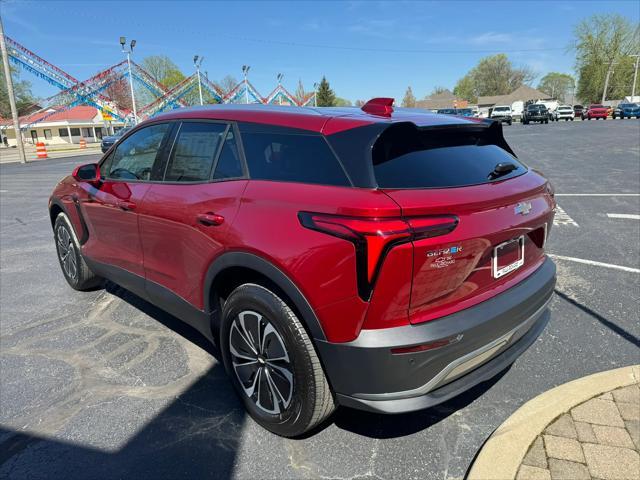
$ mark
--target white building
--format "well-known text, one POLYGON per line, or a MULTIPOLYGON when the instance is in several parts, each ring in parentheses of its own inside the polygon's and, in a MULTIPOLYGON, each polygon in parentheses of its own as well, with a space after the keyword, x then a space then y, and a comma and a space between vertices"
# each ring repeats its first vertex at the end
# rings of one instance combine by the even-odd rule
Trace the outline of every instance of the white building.
MULTIPOLYGON (((63 106, 50 108, 45 110, 21 117, 20 124, 24 143, 31 144, 42 142, 47 145, 79 144, 82 137, 88 143, 96 143, 101 141, 102 137, 109 134, 115 126, 116 130, 124 124, 119 121, 105 122, 99 110, 91 106, 80 105, 75 107, 69 108, 63 106)), ((5 136, 9 146, 16 146, 16 136, 11 119, 0 119, 0 135, 4 142, 5 136)))

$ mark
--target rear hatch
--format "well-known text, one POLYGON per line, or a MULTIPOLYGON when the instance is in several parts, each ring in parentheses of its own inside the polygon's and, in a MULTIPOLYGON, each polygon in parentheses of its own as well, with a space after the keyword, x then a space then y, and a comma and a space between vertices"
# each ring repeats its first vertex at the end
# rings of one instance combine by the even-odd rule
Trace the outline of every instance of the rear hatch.
POLYGON ((554 200, 546 179, 518 161, 502 136, 502 128, 498 123, 419 128, 412 124, 404 123, 391 126, 381 134, 372 151, 375 178, 380 188, 400 206, 403 216, 408 218, 453 215, 459 220, 456 228, 445 235, 414 240, 409 316, 411 323, 424 322, 479 303, 516 284, 538 268, 544 260, 544 243, 553 218, 554 200))

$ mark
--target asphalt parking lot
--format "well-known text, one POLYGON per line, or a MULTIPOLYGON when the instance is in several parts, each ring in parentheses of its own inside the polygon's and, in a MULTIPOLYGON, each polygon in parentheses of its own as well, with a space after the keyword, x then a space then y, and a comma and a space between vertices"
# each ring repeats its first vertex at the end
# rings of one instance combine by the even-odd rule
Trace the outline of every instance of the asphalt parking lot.
POLYGON ((489 434, 523 403, 549 388, 592 373, 640 362, 640 327, 638 305, 640 294, 640 220, 632 216, 640 214, 640 120, 504 126, 506 137, 520 158, 552 179, 563 214, 552 230, 547 251, 557 256, 558 282, 550 324, 540 338, 509 370, 461 396, 430 410, 399 416, 381 416, 341 408, 322 430, 302 440, 281 439, 260 428, 244 413, 211 346, 192 329, 110 282, 104 289, 82 294, 69 289, 60 273, 46 206, 54 183, 78 164, 96 160, 97 156, 49 160, 27 165, 1 165, 0 175, 0 477, 5 478, 285 478, 462 478, 489 434))

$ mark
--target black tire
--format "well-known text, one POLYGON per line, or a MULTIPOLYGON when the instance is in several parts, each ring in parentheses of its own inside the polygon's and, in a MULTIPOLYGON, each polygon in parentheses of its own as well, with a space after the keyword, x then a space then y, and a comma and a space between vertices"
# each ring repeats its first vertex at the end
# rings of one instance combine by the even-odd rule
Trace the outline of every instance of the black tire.
POLYGON ((573 116, 570 120, 573 122, 574 120, 573 116))
POLYGON ((54 224, 54 236, 58 258, 63 275, 68 283, 73 289, 81 291, 89 290, 94 288, 102 282, 102 278, 95 275, 87 265, 82 256, 79 243, 70 222, 68 218, 64 213, 59 213, 54 224))
POLYGON ((511 126, 512 125, 512 121, 511 120, 506 123, 509 123, 507 124, 511 126))
POLYGON ((547 119, 543 122, 546 124, 550 123, 549 122, 549 120, 547 119))
POLYGON ((289 306, 273 292, 257 284, 245 284, 236 288, 228 297, 222 310, 220 337, 220 345, 225 366, 238 395, 254 420, 268 430, 283 437, 297 437, 312 429, 329 417, 336 407, 333 395, 312 342, 303 325, 289 306), (260 340, 251 345, 244 338, 260 340), (280 360, 270 360, 279 356, 280 360))

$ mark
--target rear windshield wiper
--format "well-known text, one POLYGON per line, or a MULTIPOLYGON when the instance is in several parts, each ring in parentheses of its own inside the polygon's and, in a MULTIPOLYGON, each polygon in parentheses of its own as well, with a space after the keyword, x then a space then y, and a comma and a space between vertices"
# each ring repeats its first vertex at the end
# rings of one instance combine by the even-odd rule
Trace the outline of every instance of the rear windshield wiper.
POLYGON ((508 162, 501 162, 496 165, 493 170, 488 176, 488 180, 493 180, 500 177, 505 175, 517 169, 518 167, 512 163, 508 162))

